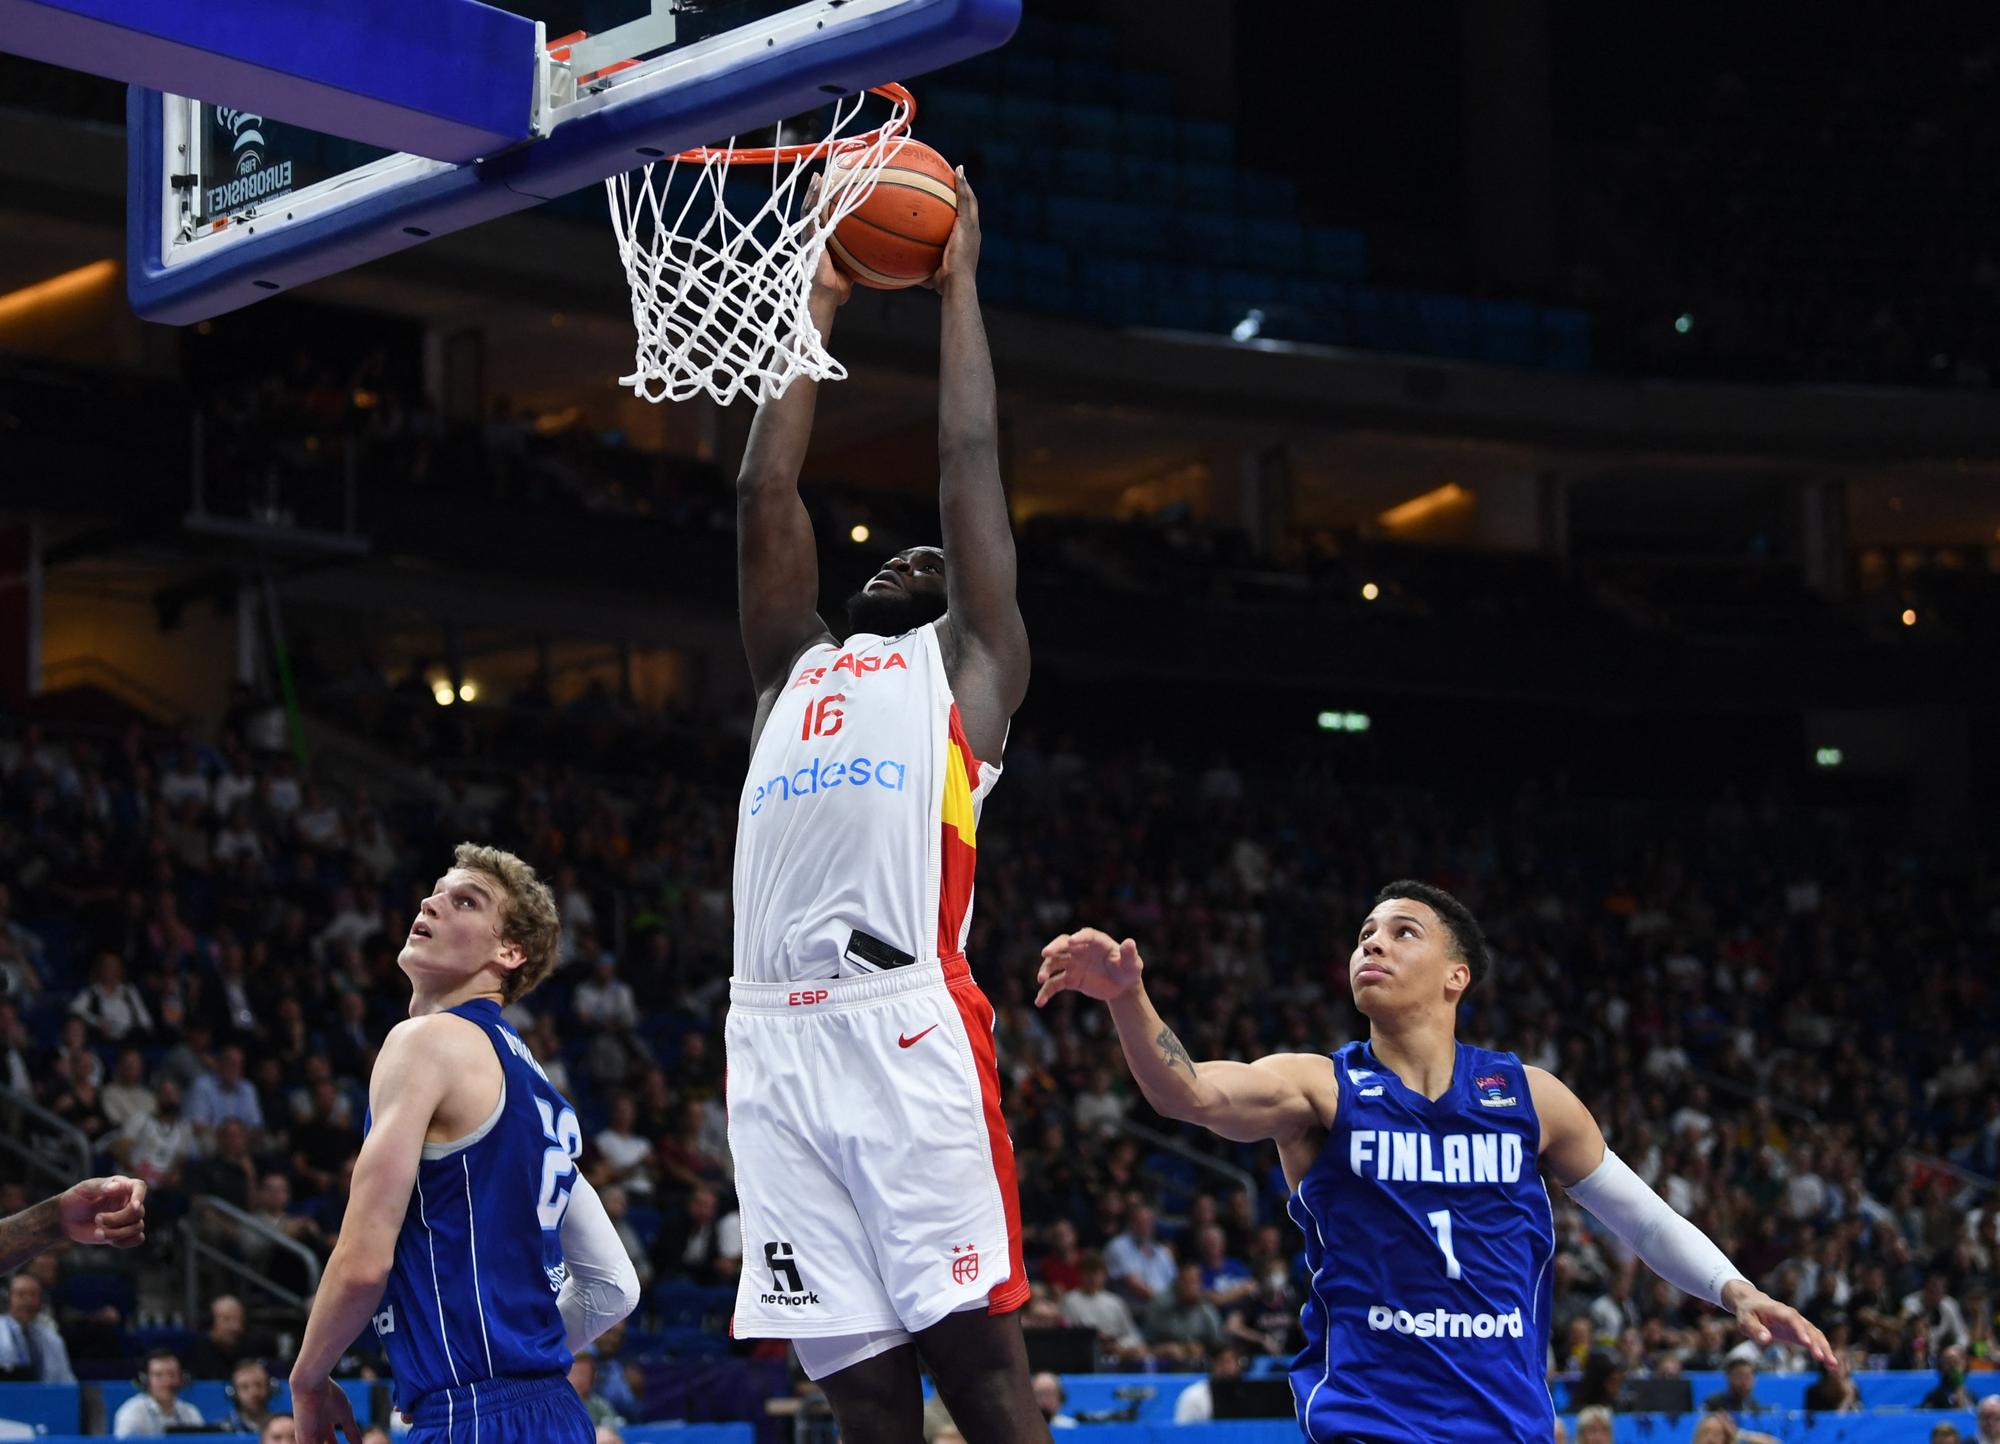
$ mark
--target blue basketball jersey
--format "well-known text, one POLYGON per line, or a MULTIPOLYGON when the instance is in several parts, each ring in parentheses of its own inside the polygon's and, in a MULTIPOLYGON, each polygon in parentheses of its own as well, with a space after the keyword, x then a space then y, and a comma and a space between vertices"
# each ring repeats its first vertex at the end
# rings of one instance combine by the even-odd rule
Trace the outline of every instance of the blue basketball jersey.
POLYGON ((1335 1127, 1287 1206, 1304 1235, 1311 1286, 1301 1314, 1306 1344, 1292 1365, 1291 1378, 1300 1422, 1312 1444, 1340 1441, 1533 1441, 1544 1444, 1553 1434, 1553 1406, 1544 1380, 1554 1243, 1550 1202, 1536 1167, 1541 1130, 1519 1058, 1458 1043, 1451 1086, 1435 1102, 1406 1087, 1362 1041, 1333 1053, 1339 1095, 1335 1127))
POLYGON ((397 1407, 405 1412, 448 1413, 464 1424, 466 1411, 480 1411, 480 1387, 494 1380, 523 1380, 565 1374, 572 1361, 556 1299, 566 1275, 560 1232, 582 1143, 577 1116, 491 1000, 477 1000, 448 1010, 484 1029, 503 1066, 503 1091, 497 1110, 479 1130, 453 1143, 427 1143, 395 1252, 390 1281, 374 1325, 393 1369, 397 1407))

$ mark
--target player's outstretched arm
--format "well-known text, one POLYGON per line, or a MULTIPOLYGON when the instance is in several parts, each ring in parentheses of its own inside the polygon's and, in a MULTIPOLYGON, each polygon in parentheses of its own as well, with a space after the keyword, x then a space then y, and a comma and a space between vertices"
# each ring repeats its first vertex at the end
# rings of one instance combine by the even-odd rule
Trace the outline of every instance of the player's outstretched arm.
POLYGON ((1750 1283, 1709 1238, 1650 1189, 1607 1146, 1594 1117, 1570 1089, 1547 1071, 1531 1066, 1525 1069, 1542 1130, 1540 1158, 1572 1197, 1628 1245, 1656 1274, 1683 1291, 1733 1312, 1743 1333, 1761 1345, 1780 1342, 1805 1348, 1815 1360, 1838 1372, 1840 1359, 1821 1331, 1794 1309, 1770 1297, 1750 1283))
POLYGON ((300 1440, 305 1444, 326 1444, 336 1426, 359 1440, 347 1397, 330 1382, 331 1370, 372 1317, 387 1286, 397 1241, 417 1175, 427 1131, 459 1067, 460 1022, 443 1014, 405 1020, 390 1031, 371 1074, 369 1086, 372 1125, 357 1157, 339 1238, 324 1269, 290 1379, 300 1440))
POLYGON ((560 1229, 566 1273, 557 1301, 565 1325, 566 1345, 574 1354, 633 1311, 640 1298, 640 1283, 634 1266, 594 1187, 579 1173, 575 1179, 560 1229))
MULTIPOLYGON (((817 610, 819 581, 814 537, 810 519, 798 490, 798 479, 809 445, 816 407, 817 382, 799 375, 780 396, 760 406, 752 424, 738 478, 738 588, 741 631, 752 678, 761 699, 781 686, 792 662, 808 646, 831 635, 817 610)), ((836 312, 852 293, 852 282, 839 272, 829 255, 822 253, 809 298, 810 317, 823 338, 830 334, 836 312)), ((806 199, 809 207, 817 204, 817 177, 806 199)))
POLYGON ((980 756, 996 754, 1009 720, 1026 694, 1030 665, 1027 633, 1018 607, 1016 552, 999 466, 996 386, 975 283, 981 232, 977 199, 961 167, 957 173, 958 213, 939 270, 932 281, 942 300, 939 415, 940 513, 946 557, 949 624, 960 652, 953 679, 971 744, 980 756))
POLYGON ((1246 1064, 1229 1061, 1195 1061, 1155 1010, 1142 984, 1144 962, 1131 938, 1120 943, 1100 931, 1088 928, 1056 937, 1043 950, 1036 1004, 1039 1008, 1062 991, 1074 991, 1108 1003, 1130 1071, 1153 1108, 1164 1116, 1197 1124, 1234 1141, 1289 1140, 1330 1126, 1337 1100, 1322 1058, 1281 1053, 1246 1064))
POLYGON ((87 1179, 38 1204, 0 1220, 0 1273, 11 1273, 41 1253, 65 1240, 129 1248, 144 1241, 144 1202, 148 1186, 140 1179, 115 1176, 87 1179))

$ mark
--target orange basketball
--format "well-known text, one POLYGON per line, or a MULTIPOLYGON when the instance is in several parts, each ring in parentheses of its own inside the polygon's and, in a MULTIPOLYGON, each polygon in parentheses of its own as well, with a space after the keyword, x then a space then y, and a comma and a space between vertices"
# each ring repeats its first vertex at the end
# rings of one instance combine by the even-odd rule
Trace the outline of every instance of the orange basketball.
MULTIPOLYGON (((932 148, 911 139, 896 145, 873 191, 861 205, 838 224, 828 246, 837 265, 860 285, 887 290, 907 288, 927 280, 938 268, 957 214, 956 179, 952 166, 932 148)), ((837 187, 856 161, 859 152, 834 155, 829 162, 829 187, 837 187)))

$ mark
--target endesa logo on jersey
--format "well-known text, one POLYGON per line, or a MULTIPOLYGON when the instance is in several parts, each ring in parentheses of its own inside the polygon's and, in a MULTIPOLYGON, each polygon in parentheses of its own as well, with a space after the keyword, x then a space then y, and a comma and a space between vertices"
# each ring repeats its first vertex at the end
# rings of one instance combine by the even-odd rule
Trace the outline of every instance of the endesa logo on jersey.
POLYGON ((1524 1328, 1519 1308, 1504 1314, 1464 1313, 1438 1309, 1415 1312, 1380 1304, 1368 1308, 1368 1326, 1374 1332, 1393 1332, 1421 1338, 1461 1338, 1488 1339, 1497 1337, 1524 1338, 1524 1328))
POLYGON ((829 763, 818 757, 789 773, 781 774, 758 786, 752 794, 749 816, 757 816, 767 804, 793 801, 841 787, 874 787, 893 792, 904 792, 907 782, 907 763, 898 760, 859 757, 829 763))

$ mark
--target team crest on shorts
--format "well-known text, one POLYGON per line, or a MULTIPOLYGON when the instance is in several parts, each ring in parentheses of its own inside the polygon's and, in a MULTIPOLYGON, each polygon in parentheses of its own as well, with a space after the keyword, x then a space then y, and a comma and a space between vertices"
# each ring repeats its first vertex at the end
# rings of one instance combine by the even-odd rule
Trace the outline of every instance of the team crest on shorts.
POLYGON ((1512 1107, 1518 1105, 1518 1096, 1507 1094, 1508 1080, 1503 1074, 1477 1075, 1475 1082, 1479 1104, 1488 1107, 1512 1107))
POLYGON ((952 1282, 959 1284, 971 1283, 977 1279, 979 1274, 979 1259, 975 1245, 967 1245, 962 1248, 955 1245, 952 1249, 953 1257, 951 1267, 952 1282))

